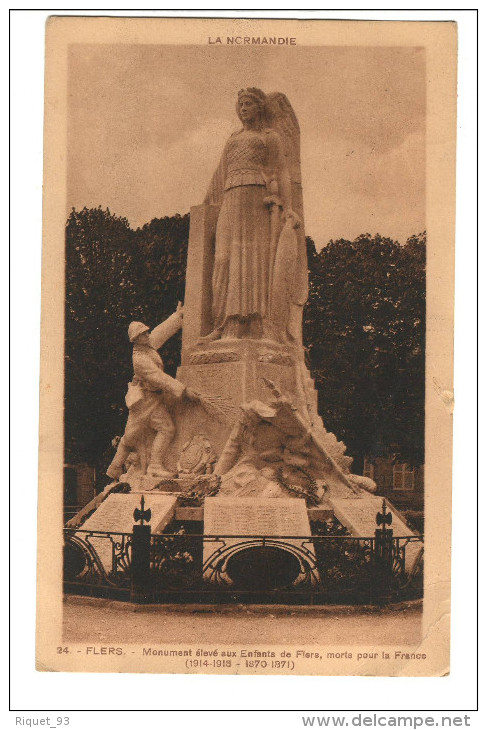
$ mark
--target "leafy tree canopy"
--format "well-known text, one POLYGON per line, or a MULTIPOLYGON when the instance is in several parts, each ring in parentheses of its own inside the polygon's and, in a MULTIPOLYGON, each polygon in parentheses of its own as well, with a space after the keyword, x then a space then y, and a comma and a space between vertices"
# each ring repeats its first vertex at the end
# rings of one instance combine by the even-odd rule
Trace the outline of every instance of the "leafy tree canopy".
POLYGON ((304 316, 304 339, 308 350, 309 362, 319 396, 319 409, 326 426, 344 441, 359 466, 364 455, 377 456, 387 451, 397 452, 401 459, 412 464, 421 464, 424 459, 424 367, 425 345, 425 261, 426 237, 424 233, 410 238, 405 246, 381 236, 362 235, 353 241, 341 240, 332 241, 318 253, 309 239, 308 244, 310 272, 310 294, 304 316))
MULTIPOLYGON (((122 434, 126 417, 124 400, 127 384, 132 379, 131 347, 127 337, 127 327, 131 320, 140 320, 153 327, 174 311, 184 294, 184 278, 189 230, 189 215, 154 220, 134 232, 126 220, 112 215, 109 210, 85 209, 79 212, 72 210, 66 228, 66 289, 65 306, 66 328, 65 353, 65 437, 67 461, 84 461, 96 465, 103 462, 115 434, 122 434)), ((173 337, 164 348, 163 354, 166 370, 174 376, 179 359, 180 337, 173 337)))

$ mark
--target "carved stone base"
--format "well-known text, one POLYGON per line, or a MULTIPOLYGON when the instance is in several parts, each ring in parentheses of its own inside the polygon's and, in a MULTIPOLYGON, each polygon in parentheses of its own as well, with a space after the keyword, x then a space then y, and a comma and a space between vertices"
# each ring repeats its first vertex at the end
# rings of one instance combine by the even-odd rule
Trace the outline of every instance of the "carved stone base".
MULTIPOLYGON (((282 344, 270 340, 244 339, 222 339, 212 342, 193 346, 182 353, 182 364, 178 370, 177 378, 190 388, 203 394, 220 397, 230 404, 238 406, 253 400, 271 403, 276 397, 269 384, 274 384, 282 397, 289 399, 307 425, 315 434, 330 455, 344 471, 348 472, 351 461, 350 457, 345 456, 345 445, 331 433, 327 432, 318 413, 316 392, 313 381, 305 365, 302 347, 282 344)), ((176 455, 186 442, 200 432, 208 438, 216 454, 220 454, 238 413, 226 422, 220 422, 208 416, 202 408, 192 405, 187 407, 185 413, 176 413, 177 435, 173 448, 176 455)))
POLYGON ((269 402, 272 398, 271 392, 262 379, 272 380, 281 391, 282 395, 290 397, 298 409, 305 408, 303 396, 299 397, 300 388, 297 379, 296 366, 299 361, 299 354, 296 348, 267 340, 241 339, 222 339, 195 347, 182 353, 182 364, 176 377, 190 387, 200 392, 226 397, 237 406, 254 399, 269 402))

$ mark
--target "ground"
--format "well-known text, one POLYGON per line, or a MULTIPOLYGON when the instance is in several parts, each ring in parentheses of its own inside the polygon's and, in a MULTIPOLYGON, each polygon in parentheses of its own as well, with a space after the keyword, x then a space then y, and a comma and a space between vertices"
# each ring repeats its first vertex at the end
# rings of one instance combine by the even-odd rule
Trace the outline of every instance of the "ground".
POLYGON ((185 643, 202 642, 219 644, 225 642, 248 644, 253 643, 332 646, 361 644, 376 645, 416 645, 421 636, 422 605, 418 601, 383 608, 368 606, 309 606, 305 607, 285 606, 143 606, 95 598, 67 596, 64 606, 64 641, 68 643, 96 643, 117 644, 126 642, 129 634, 131 643, 185 643))

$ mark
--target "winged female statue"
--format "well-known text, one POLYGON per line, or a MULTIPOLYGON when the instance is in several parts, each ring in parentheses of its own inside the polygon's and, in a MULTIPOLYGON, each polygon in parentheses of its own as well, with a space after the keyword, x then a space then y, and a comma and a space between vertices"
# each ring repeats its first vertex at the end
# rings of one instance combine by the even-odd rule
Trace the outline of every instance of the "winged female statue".
POLYGON ((300 139, 298 122, 287 97, 281 93, 267 94, 253 87, 239 90, 236 109, 243 128, 231 135, 224 148, 220 163, 213 176, 204 203, 220 206, 215 238, 215 254, 212 281, 212 331, 199 341, 208 341, 230 337, 266 338, 282 342, 301 343, 302 310, 308 293, 306 248, 303 221, 303 203, 300 172, 300 139))

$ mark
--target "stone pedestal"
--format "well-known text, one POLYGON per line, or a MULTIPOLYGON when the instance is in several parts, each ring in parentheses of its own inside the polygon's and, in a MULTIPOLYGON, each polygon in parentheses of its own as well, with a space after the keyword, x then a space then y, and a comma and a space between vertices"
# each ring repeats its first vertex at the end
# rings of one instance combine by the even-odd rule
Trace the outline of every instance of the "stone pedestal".
MULTIPOLYGON (((317 396, 312 379, 304 363, 302 347, 282 344, 266 339, 223 339, 212 342, 196 345, 182 353, 182 363, 177 372, 177 379, 203 395, 218 396, 236 407, 255 400, 270 404, 277 399, 272 384, 276 387, 282 397, 290 401, 306 427, 311 430, 326 451, 344 472, 348 472, 351 458, 345 455, 345 445, 325 429, 317 408, 317 396)), ((224 422, 219 422, 209 416, 202 407, 192 404, 181 407, 176 414, 177 435, 171 449, 172 463, 185 443, 195 435, 202 432, 209 440, 217 455, 220 454, 238 414, 224 422)))
POLYGON ((307 409, 301 370, 302 361, 296 348, 267 340, 241 339, 224 339, 195 347, 188 351, 183 351, 182 362, 177 374, 178 380, 200 392, 224 397, 237 406, 254 399, 269 402, 274 399, 270 388, 265 381, 274 383, 284 397, 289 397, 305 418, 307 409))

